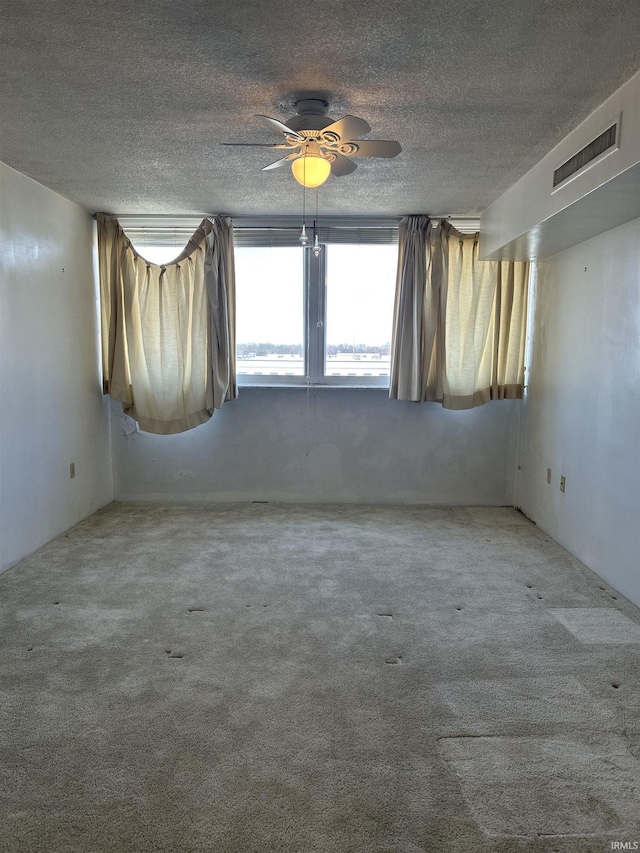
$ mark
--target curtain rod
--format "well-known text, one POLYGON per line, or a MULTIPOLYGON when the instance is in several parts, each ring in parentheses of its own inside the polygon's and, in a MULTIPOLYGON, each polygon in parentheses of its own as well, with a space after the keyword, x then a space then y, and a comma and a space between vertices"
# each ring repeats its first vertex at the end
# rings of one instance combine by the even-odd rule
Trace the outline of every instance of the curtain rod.
MULTIPOLYGON (((158 214, 115 214, 119 221, 128 220, 130 227, 144 228, 188 229, 196 227, 202 219, 214 214, 184 214, 180 215, 158 214)), ((325 228, 397 228, 402 217, 364 216, 337 216, 325 215, 319 220, 325 228)), ((280 229, 298 228, 300 224, 300 215, 276 215, 272 216, 262 215, 238 215, 229 217, 237 228, 268 229, 280 229)), ((434 220, 448 220, 458 231, 474 233, 480 230, 480 216, 445 215, 429 217, 434 220)), ((93 218, 97 219, 97 214, 93 214, 93 218)))

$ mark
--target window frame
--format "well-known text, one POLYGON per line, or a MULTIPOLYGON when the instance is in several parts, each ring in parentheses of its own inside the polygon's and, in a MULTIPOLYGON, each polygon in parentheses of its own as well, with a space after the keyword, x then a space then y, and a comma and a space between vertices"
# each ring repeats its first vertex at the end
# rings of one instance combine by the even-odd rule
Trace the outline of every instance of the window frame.
MULTIPOLYGON (((325 222, 318 230, 321 249, 317 257, 311 246, 302 247, 303 307, 304 312, 303 343, 306 371, 302 376, 255 375, 238 371, 236 363, 236 379, 239 388, 262 387, 290 387, 389 389, 390 376, 331 376, 326 374, 326 355, 327 250, 332 244, 365 245, 384 244, 397 246, 399 219, 366 219, 355 217, 325 222)), ((234 220, 234 241, 237 247, 300 246, 301 223, 298 219, 294 225, 290 218, 281 217, 275 222, 273 218, 234 220)), ((394 320, 389 317, 390 330, 394 320)))

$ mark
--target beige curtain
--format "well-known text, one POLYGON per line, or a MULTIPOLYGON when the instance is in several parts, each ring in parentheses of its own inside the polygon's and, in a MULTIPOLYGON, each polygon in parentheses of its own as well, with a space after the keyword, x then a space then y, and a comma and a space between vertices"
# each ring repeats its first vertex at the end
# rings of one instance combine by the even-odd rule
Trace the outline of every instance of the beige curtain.
POLYGON ((142 430, 159 434, 170 434, 185 431, 205 422, 224 401, 237 397, 235 373, 235 292, 232 231, 230 223, 221 217, 203 221, 180 256, 167 265, 151 264, 138 254, 114 217, 98 213, 98 231, 104 392, 123 403, 123 411, 137 421, 142 430))
POLYGON ((462 235, 446 222, 438 223, 420 215, 404 218, 400 225, 398 273, 393 330, 390 393, 392 399, 440 402, 447 409, 467 409, 498 399, 523 397, 524 385, 524 358, 529 264, 518 262, 478 260, 478 234, 462 235))

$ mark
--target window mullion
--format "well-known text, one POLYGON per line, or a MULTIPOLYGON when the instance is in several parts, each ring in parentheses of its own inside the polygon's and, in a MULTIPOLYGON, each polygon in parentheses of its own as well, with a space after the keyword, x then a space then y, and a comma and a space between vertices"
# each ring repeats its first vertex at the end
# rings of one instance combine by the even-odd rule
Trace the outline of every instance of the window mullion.
POLYGON ((321 251, 317 257, 311 248, 305 248, 305 284, 307 311, 307 326, 306 330, 307 340, 308 375, 310 383, 317 384, 322 380, 324 373, 324 343, 325 321, 324 290, 325 252, 321 251))

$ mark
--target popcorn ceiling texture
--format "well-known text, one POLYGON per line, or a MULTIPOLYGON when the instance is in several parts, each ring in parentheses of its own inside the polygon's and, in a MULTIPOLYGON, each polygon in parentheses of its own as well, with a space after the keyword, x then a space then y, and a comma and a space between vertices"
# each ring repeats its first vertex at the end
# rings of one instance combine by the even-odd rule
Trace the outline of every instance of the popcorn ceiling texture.
POLYGON ((89 209, 119 213, 299 213, 302 193, 286 168, 263 174, 260 169, 278 157, 266 149, 219 147, 225 141, 270 143, 279 139, 254 113, 263 113, 285 120, 293 114, 293 102, 302 95, 318 95, 329 100, 331 117, 351 113, 365 118, 372 127, 371 138, 399 140, 404 152, 394 160, 360 160, 353 175, 329 181, 320 191, 321 211, 325 214, 474 214, 483 210, 637 70, 640 18, 638 0, 589 0, 555 3, 545 0, 433 3, 411 0, 326 0, 305 11, 283 0, 260 3, 250 0, 83 3, 79 0, 16 2, 4 2, 0 47, 0 160, 89 209))
POLYGON ((111 504, 0 577, 0 851, 25 853, 502 853, 603 853, 613 840, 640 839, 640 689, 637 664, 640 612, 514 509, 437 507, 259 504, 111 504), (600 642, 584 641, 560 623, 574 607, 583 626, 589 613, 600 627, 600 642), (606 624, 627 622, 633 642, 613 643, 606 624))

